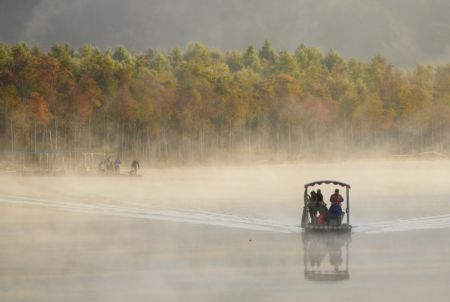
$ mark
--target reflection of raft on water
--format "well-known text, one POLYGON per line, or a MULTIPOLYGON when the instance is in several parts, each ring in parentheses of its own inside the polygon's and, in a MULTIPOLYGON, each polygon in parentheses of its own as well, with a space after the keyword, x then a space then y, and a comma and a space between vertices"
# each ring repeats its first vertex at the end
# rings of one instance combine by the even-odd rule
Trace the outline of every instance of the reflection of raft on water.
POLYGON ((305 231, 310 232, 350 232, 352 228, 350 224, 350 214, 349 197, 349 193, 350 185, 342 182, 329 180, 322 180, 309 183, 304 185, 304 206, 302 215, 301 226, 305 231), (345 211, 343 211, 338 219, 330 220, 325 224, 319 224, 310 217, 315 215, 311 215, 310 210, 311 205, 309 203, 311 202, 310 197, 308 193, 308 189, 317 185, 321 185, 324 184, 331 184, 343 187, 346 189, 346 207, 345 211), (343 218, 346 213, 346 223, 342 223, 343 218))
POLYGON ((349 247, 351 240, 351 233, 345 233, 332 234, 328 233, 318 233, 306 232, 302 234, 302 238, 304 250, 304 275, 305 279, 313 281, 341 281, 350 279, 349 266, 349 247))

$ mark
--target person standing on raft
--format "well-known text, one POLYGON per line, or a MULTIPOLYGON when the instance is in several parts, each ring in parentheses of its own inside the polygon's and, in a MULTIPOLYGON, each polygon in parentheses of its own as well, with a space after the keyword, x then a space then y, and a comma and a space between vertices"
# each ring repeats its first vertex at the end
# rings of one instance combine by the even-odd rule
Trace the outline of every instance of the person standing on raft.
POLYGON ((343 215, 341 204, 344 200, 342 196, 339 193, 339 189, 336 189, 335 192, 330 198, 331 205, 329 209, 329 224, 332 225, 340 225, 343 215))
POLYGON ((344 200, 342 196, 339 193, 339 189, 335 189, 335 193, 330 196, 330 201, 332 205, 335 204, 339 204, 337 205, 341 206, 341 204, 344 200))

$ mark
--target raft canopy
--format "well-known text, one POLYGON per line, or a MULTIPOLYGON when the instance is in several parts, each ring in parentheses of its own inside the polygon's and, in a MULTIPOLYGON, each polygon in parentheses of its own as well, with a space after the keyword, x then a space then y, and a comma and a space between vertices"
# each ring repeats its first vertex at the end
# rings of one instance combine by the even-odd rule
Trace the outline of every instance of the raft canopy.
POLYGON ((342 182, 330 180, 319 180, 314 182, 308 183, 304 185, 305 189, 312 186, 326 184, 331 184, 336 185, 350 189, 351 187, 350 185, 342 182))

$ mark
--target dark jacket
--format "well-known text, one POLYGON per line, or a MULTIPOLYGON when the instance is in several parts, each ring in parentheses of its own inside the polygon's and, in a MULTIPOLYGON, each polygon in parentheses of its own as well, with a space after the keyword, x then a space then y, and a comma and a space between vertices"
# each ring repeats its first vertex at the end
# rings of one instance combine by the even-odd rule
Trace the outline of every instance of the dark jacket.
POLYGON ((316 193, 316 201, 319 203, 324 201, 323 196, 321 192, 317 192, 319 193, 316 193))

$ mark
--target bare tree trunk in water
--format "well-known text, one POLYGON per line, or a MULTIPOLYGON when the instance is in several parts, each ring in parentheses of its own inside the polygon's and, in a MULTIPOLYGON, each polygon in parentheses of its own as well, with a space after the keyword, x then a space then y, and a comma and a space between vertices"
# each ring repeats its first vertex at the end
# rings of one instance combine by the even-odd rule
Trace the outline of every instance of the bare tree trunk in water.
POLYGON ((91 120, 89 117, 88 124, 88 150, 91 150, 92 146, 91 135, 91 120))
POLYGON ((58 150, 58 125, 56 117, 55 120, 55 149, 58 150))
POLYGON ((12 119, 10 119, 10 123, 11 139, 11 152, 14 152, 14 137, 13 124, 12 119))
POLYGON ((435 135, 434 132, 434 126, 433 117, 431 120, 431 149, 435 150, 434 149, 434 140, 435 142, 434 135, 435 135))
POLYGON ((158 134, 157 141, 157 154, 158 158, 161 158, 162 156, 162 130, 160 129, 158 134))
POLYGON ((288 121, 288 158, 290 158, 292 154, 291 155, 292 151, 292 145, 291 128, 291 123, 292 122, 288 121))
POLYGON ((133 128, 134 136, 134 146, 137 159, 138 158, 142 157, 141 156, 140 141, 138 131, 136 125, 133 128))
POLYGON ((48 131, 49 135, 50 149, 50 150, 54 150, 53 146, 52 133, 51 127, 48 131))
POLYGON ((164 147, 165 159, 168 159, 168 148, 167 144, 166 131, 164 127, 163 132, 163 143, 164 147))
POLYGON ((230 148, 231 149, 233 144, 232 143, 233 138, 232 137, 232 123, 230 119, 229 126, 229 143, 228 148, 230 148))
POLYGON ((107 124, 107 120, 105 116, 104 125, 104 140, 103 149, 105 154, 106 154, 107 148, 107 131, 108 133, 107 124))
POLYGON ((36 121, 34 121, 34 152, 38 151, 37 150, 37 128, 36 121))
POLYGON ((202 120, 201 127, 199 135, 200 133, 200 159, 203 160, 204 156, 204 123, 202 120))

